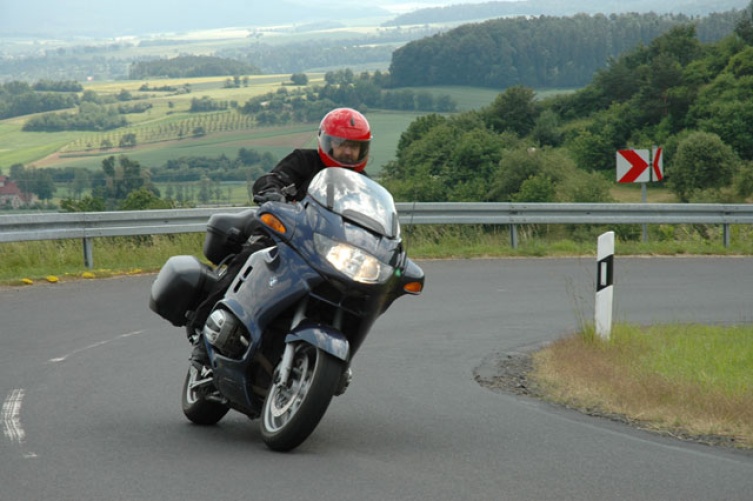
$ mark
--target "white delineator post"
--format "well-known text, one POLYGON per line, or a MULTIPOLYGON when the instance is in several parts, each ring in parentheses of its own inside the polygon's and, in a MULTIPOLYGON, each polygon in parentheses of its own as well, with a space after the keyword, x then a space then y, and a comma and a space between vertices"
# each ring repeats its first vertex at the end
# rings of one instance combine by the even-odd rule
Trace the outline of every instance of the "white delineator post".
POLYGON ((595 332, 602 340, 609 340, 611 332, 612 323, 613 301, 613 274, 614 252, 614 232, 610 231, 600 235, 598 239, 597 256, 597 275, 595 305, 595 332))

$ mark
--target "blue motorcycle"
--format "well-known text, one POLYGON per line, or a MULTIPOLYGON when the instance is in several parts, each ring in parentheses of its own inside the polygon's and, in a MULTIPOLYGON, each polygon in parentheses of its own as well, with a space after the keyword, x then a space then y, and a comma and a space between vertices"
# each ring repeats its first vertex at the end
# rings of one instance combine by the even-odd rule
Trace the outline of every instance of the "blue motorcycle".
MULTIPOLYGON (((257 210, 250 209, 247 213, 214 215, 209 221, 204 248, 204 255, 213 263, 223 263, 246 237, 249 219, 271 237, 275 244, 252 254, 213 310, 201 332, 188 333, 206 346, 210 364, 200 367, 190 364, 184 385, 182 401, 184 414, 192 422, 204 425, 216 424, 231 408, 260 421, 261 436, 271 450, 290 451, 307 439, 317 426, 334 396, 343 394, 351 380, 350 363, 376 320, 399 296, 421 294, 424 284, 424 271, 407 256, 401 237, 397 211, 391 195, 381 185, 365 176, 343 168, 330 168, 320 171, 311 182, 306 195, 300 203, 266 202, 257 210)), ((174 256, 166 262, 152 285, 150 308, 176 326, 185 326, 190 315, 220 277, 224 266, 210 266, 191 256, 174 256)))

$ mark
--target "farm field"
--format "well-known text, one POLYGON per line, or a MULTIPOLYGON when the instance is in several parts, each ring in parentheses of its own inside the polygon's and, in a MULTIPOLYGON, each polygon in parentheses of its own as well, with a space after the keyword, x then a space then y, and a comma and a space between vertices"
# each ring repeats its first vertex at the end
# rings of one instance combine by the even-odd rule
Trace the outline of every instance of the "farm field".
MULTIPOLYGON (((131 93, 136 103, 147 102, 153 107, 144 113, 127 115, 130 126, 107 132, 70 131, 62 132, 26 132, 21 129, 28 116, 0 121, 0 170, 18 163, 36 167, 82 167, 95 170, 100 168, 102 159, 114 155, 124 154, 147 167, 163 165, 167 160, 188 156, 214 157, 223 154, 234 158, 240 148, 255 149, 261 153, 268 152, 279 159, 295 147, 316 147, 316 124, 295 124, 277 127, 260 127, 233 109, 194 114, 189 111, 193 99, 207 98, 242 105, 249 99, 285 88, 294 93, 296 87, 289 85, 289 75, 252 75, 239 88, 226 88, 227 77, 100 82, 89 82, 83 87, 100 95, 115 95, 124 91, 131 93), (126 134, 136 134, 136 147, 101 149, 103 141, 118 146, 121 137, 126 134), (152 89, 185 86, 191 88, 189 93, 158 92, 152 89), (198 125, 206 129, 206 135, 191 135, 198 125), (148 90, 138 90, 147 85, 148 90)), ((374 137, 369 172, 377 177, 383 166, 394 158, 400 135, 422 113, 379 110, 364 110, 372 126, 374 137)), ((479 108, 492 102, 498 94, 496 90, 456 87, 421 88, 437 95, 449 95, 457 102, 459 111, 479 108)), ((307 74, 310 86, 323 84, 324 74, 307 74)))

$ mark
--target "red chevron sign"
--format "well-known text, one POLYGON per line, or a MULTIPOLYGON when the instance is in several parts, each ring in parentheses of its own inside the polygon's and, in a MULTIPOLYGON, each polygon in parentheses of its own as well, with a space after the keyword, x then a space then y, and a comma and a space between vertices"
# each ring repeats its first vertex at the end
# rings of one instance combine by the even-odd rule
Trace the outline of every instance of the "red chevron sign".
POLYGON ((653 181, 661 181, 663 178, 663 151, 662 147, 655 147, 653 151, 653 160, 652 164, 653 168, 653 181))
POLYGON ((617 165, 617 181, 621 183, 646 182, 650 181, 652 177, 654 181, 659 181, 663 179, 663 167, 662 148, 654 148, 653 153, 653 160, 650 164, 650 151, 646 149, 638 150, 629 149, 627 150, 618 150, 616 157, 617 165))

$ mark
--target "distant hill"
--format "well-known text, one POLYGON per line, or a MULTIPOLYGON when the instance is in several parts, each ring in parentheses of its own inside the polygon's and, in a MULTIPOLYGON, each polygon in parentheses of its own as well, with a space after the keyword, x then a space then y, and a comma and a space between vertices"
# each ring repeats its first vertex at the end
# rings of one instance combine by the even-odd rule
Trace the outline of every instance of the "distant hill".
POLYGON ((690 16, 700 16, 715 12, 723 12, 735 9, 745 9, 751 0, 666 0, 659 2, 651 0, 523 0, 521 1, 494 1, 475 4, 462 4, 421 9, 395 17, 393 20, 383 23, 384 26, 392 26, 482 20, 513 16, 572 16, 580 13, 593 14, 634 13, 683 14, 690 16))
POLYGON ((393 85, 398 87, 445 85, 503 88, 518 85, 536 88, 579 87, 587 84, 593 77, 594 73, 605 66, 613 58, 640 45, 647 45, 659 36, 674 29, 692 30, 694 38, 703 31, 705 40, 719 40, 731 34, 742 15, 739 11, 733 10, 726 13, 715 13, 692 21, 691 17, 682 14, 630 13, 607 16, 602 14, 591 15, 581 14, 568 17, 542 16, 528 19, 521 17, 499 18, 477 23, 469 23, 449 31, 408 43, 394 51, 389 69, 393 85))

